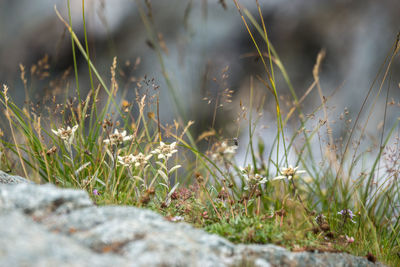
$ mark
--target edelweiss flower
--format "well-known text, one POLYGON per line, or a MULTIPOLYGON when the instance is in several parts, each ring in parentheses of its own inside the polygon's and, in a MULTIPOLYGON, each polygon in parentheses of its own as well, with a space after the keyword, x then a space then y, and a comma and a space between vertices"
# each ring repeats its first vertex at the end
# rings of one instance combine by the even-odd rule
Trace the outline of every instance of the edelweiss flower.
POLYGON ((119 145, 126 141, 133 139, 133 135, 126 136, 126 130, 125 130, 120 133, 118 130, 119 129, 115 129, 114 133, 109 136, 109 139, 107 139, 103 140, 104 143, 108 145, 108 144, 113 145, 119 145))
POLYGON ((252 188, 261 184, 263 184, 267 182, 268 180, 267 178, 257 173, 258 174, 254 174, 254 170, 249 166, 245 168, 241 168, 240 170, 244 176, 246 185, 245 185, 244 189, 247 190, 249 190, 249 188, 252 188))
POLYGON ((122 165, 128 167, 132 165, 135 161, 135 157, 131 154, 130 155, 124 156, 118 156, 118 162, 122 165))
POLYGON ((137 169, 138 167, 143 168, 148 164, 148 160, 152 157, 152 155, 148 155, 146 156, 142 153, 140 153, 135 156, 131 154, 126 156, 118 156, 118 161, 121 165, 129 167, 129 166, 134 165, 137 169))
POLYGON ((135 162, 134 164, 136 168, 141 167, 139 168, 143 168, 148 164, 148 160, 153 156, 151 154, 146 156, 142 153, 138 153, 135 157, 135 162))
POLYGON ((152 151, 151 153, 157 155, 158 155, 158 159, 163 159, 167 160, 170 157, 175 153, 177 152, 176 146, 176 142, 174 142, 169 145, 166 144, 161 141, 159 147, 152 151))
POLYGON ((298 166, 294 168, 293 168, 290 164, 288 168, 283 168, 281 172, 282 175, 275 177, 271 180, 276 180, 288 178, 286 179, 290 180, 298 174, 304 173, 307 171, 301 170, 297 170, 298 168, 298 166))
POLYGON ((238 147, 237 145, 229 146, 228 147, 228 143, 225 141, 224 141, 218 145, 217 146, 214 153, 211 156, 211 158, 215 161, 223 161, 225 157, 225 159, 229 159, 233 157, 236 152, 236 150, 238 147))
POLYGON ((74 132, 77 130, 78 126, 79 125, 76 125, 72 127, 72 130, 70 126, 67 127, 67 129, 61 128, 57 130, 52 129, 52 132, 66 142, 66 143, 71 144, 73 140, 74 136, 74 132))

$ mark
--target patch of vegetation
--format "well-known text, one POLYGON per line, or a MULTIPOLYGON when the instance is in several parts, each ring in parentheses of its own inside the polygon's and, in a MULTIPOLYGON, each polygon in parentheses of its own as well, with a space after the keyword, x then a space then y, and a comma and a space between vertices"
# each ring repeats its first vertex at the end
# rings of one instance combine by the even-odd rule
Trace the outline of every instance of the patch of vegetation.
MULTIPOLYGON (((332 120, 328 116, 330 98, 323 95, 318 73, 325 53, 320 52, 313 71, 314 82, 304 97, 297 96, 284 67, 268 38, 267 31, 260 12, 260 25, 247 10, 237 7, 265 69, 265 78, 258 77, 264 87, 263 97, 255 96, 254 81, 250 80, 248 102, 240 101, 236 137, 225 137, 222 130, 215 128, 216 114, 226 106, 232 105, 232 91, 224 86, 215 98, 206 99, 215 112, 208 130, 194 137, 191 132, 193 121, 185 120, 181 110, 178 95, 163 63, 165 55, 157 38, 156 24, 137 0, 138 7, 154 48, 159 56, 161 66, 170 94, 176 105, 177 117, 172 124, 162 123, 159 114, 159 88, 154 80, 144 77, 137 82, 135 90, 120 91, 117 61, 115 57, 110 72, 111 83, 107 85, 91 60, 85 34, 85 45, 81 44, 67 21, 56 11, 70 33, 74 49, 73 58, 79 50, 87 61, 90 72, 91 89, 84 97, 79 90, 79 79, 75 70, 76 88, 72 94, 46 96, 40 106, 28 102, 21 108, 11 99, 8 86, 4 84, 0 101, 4 110, 8 135, 2 138, 0 168, 15 172, 41 183, 48 182, 64 187, 86 189, 98 205, 119 204, 148 208, 163 214, 169 221, 184 221, 238 243, 277 244, 295 251, 344 251, 373 259, 395 266, 400 264, 400 240, 399 201, 399 168, 398 121, 389 127, 384 123, 379 142, 365 148, 360 146, 361 140, 366 138, 366 122, 362 122, 360 113, 352 123, 348 110, 344 111, 340 118, 343 122, 343 133, 339 140, 333 139, 332 120), (273 95, 274 102, 276 135, 268 145, 262 138, 256 139, 261 124, 265 95, 273 95), (282 106, 275 75, 278 71, 291 91, 289 105, 282 106), (305 99, 314 89, 318 91, 321 101, 311 114, 304 114, 302 105, 305 99), (237 163, 234 156, 239 146, 245 153, 244 163, 237 163), (243 142, 239 137, 244 122, 247 126, 249 141, 243 142), (255 41, 254 34, 259 34, 264 42, 260 44, 255 41), (313 144, 318 144, 320 151, 319 155, 313 149, 313 144), (394 145, 388 146, 390 140, 395 140, 394 145)), ((27 92, 34 90, 34 80, 42 77, 49 67, 45 58, 32 69, 29 81, 26 77, 25 68, 21 66, 21 78, 27 92)), ((391 63, 400 49, 397 41, 390 52, 381 79, 378 95, 386 82, 391 63)), ((228 77, 228 67, 221 71, 221 85, 228 77)), ((386 98, 385 111, 390 104, 386 98)), ((372 104, 369 114, 375 109, 372 104)))

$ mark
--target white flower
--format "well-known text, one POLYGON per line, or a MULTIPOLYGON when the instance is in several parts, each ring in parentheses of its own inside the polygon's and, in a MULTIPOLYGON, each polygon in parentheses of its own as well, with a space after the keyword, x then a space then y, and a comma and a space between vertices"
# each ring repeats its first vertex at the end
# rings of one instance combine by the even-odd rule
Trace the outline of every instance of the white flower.
POLYGON ((118 162, 122 165, 128 167, 134 165, 136 169, 137 168, 143 168, 148 164, 148 160, 153 156, 151 155, 147 155, 147 156, 142 153, 140 153, 135 156, 131 154, 126 156, 118 156, 118 162))
POLYGON ((248 190, 253 188, 261 184, 268 182, 268 180, 266 177, 259 174, 254 174, 254 170, 249 166, 245 168, 241 168, 240 170, 244 176, 246 185, 245 184, 244 190, 248 190))
POLYGON ((146 156, 142 153, 138 153, 135 157, 134 155, 135 161, 135 163, 134 164, 136 168, 143 168, 148 164, 148 160, 153 156, 151 154, 146 156))
POLYGON ((126 141, 133 139, 133 135, 126 136, 126 130, 125 130, 120 133, 118 130, 119 129, 115 129, 114 133, 109 136, 109 139, 107 139, 103 140, 104 143, 108 145, 108 144, 113 145, 119 145, 126 141))
POLYGON ((298 166, 294 168, 293 168, 290 164, 288 168, 283 168, 281 172, 282 175, 275 177, 271 180, 276 180, 288 178, 286 179, 290 180, 297 175, 302 173, 306 173, 306 171, 302 170, 297 170, 298 168, 298 166))
POLYGON ((78 126, 79 125, 76 125, 72 127, 72 130, 70 126, 69 125, 66 129, 62 128, 56 130, 52 129, 52 132, 66 142, 66 143, 71 144, 73 140, 74 136, 74 132, 77 130, 78 126))
POLYGON ((161 141, 159 147, 152 151, 151 153, 157 155, 158 155, 158 159, 163 159, 167 160, 170 157, 175 153, 177 152, 176 146, 176 142, 174 142, 169 145, 166 144, 161 141))
POLYGON ((211 158, 215 161, 223 161, 225 157, 225 159, 229 159, 233 157, 236 152, 236 150, 238 147, 237 145, 229 146, 228 145, 226 141, 224 141, 218 145, 217 146, 214 153, 211 156, 211 158))
POLYGON ((224 154, 234 154, 236 153, 236 149, 239 147, 235 145, 231 146, 228 146, 227 142, 226 141, 222 143, 221 148, 222 149, 224 154))
POLYGON ((118 156, 118 162, 122 165, 128 167, 135 163, 135 158, 131 153, 130 155, 124 156, 118 156))

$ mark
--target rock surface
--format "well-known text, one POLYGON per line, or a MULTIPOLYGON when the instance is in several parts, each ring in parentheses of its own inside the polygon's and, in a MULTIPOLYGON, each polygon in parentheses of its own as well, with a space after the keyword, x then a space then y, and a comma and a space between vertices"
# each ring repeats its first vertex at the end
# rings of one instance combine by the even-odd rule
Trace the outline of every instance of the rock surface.
POLYGON ((0 170, 0 184, 11 184, 28 183, 33 183, 33 182, 28 180, 24 178, 19 176, 9 175, 6 173, 0 170))
POLYGON ((39 185, 24 183, 12 185, 0 185, 0 255, 0 266, 196 266, 358 266, 383 266, 369 262, 366 258, 357 257, 342 253, 320 253, 302 252, 294 253, 274 245, 235 245, 220 237, 206 233, 185 223, 174 223, 151 211, 133 207, 115 206, 95 207, 85 191, 58 188, 52 185, 39 185))

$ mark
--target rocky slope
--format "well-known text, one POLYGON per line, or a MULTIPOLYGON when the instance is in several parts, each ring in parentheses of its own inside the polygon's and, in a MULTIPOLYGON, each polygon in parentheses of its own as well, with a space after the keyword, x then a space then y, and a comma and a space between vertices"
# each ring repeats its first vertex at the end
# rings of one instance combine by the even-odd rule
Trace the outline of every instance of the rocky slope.
POLYGON ((165 220, 162 216, 150 211, 133 207, 115 206, 98 207, 93 204, 86 192, 80 190, 60 189, 52 185, 35 185, 20 177, 10 176, 0 171, 0 266, 198 266, 361 266, 383 266, 370 262, 365 258, 342 253, 320 253, 302 252, 294 253, 274 245, 235 245, 222 238, 192 227, 185 223, 175 223, 165 220))

